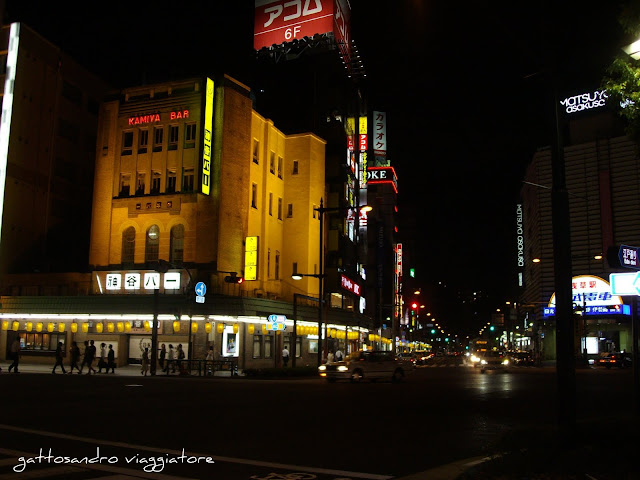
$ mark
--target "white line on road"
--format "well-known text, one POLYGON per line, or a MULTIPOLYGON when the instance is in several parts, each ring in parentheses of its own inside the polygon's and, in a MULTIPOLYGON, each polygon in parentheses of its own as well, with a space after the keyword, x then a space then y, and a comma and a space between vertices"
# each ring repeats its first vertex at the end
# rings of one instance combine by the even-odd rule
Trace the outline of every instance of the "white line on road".
MULTIPOLYGON (((214 461, 280 469, 302 471, 328 475, 333 475, 347 477, 360 478, 368 480, 389 480, 394 477, 391 475, 385 475, 320 468, 270 462, 238 458, 217 456, 192 452, 183 452, 192 456, 211 457, 214 461)), ((166 449, 105 440, 37 430, 8 425, 0 424, 0 430, 6 430, 36 435, 82 442, 95 445, 98 444, 122 448, 138 450, 142 450, 164 454, 182 455, 183 451, 171 450, 166 449)))

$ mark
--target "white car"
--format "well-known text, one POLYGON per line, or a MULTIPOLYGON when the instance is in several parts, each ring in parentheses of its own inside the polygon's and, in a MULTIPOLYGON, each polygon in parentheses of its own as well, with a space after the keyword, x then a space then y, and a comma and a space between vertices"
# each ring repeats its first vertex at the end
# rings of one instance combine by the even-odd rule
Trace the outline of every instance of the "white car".
POLYGON ((379 380, 389 380, 395 382, 399 382, 403 380, 405 376, 410 373, 413 368, 412 363, 400 360, 391 352, 385 351, 359 351, 351 354, 342 362, 335 362, 322 365, 318 367, 319 375, 323 378, 330 382, 334 382, 340 379, 347 379, 354 383, 367 379, 372 381, 379 380))
POLYGON ((494 351, 485 351, 487 352, 478 353, 470 358, 473 363, 473 367, 481 369, 481 373, 485 373, 489 369, 497 369, 506 370, 510 363, 508 355, 504 352, 494 351))

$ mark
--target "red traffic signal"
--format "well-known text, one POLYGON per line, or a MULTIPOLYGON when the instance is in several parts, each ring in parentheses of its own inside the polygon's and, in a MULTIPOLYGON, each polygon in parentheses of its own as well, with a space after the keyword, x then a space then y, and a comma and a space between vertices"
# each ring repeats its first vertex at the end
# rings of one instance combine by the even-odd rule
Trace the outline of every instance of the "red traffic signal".
POLYGON ((411 304, 411 309, 412 307, 415 311, 416 308, 418 308, 418 304, 414 302, 414 303, 411 304))
POLYGON ((229 275, 224 278, 226 283, 230 283, 239 284, 243 283, 243 277, 234 275, 229 275))

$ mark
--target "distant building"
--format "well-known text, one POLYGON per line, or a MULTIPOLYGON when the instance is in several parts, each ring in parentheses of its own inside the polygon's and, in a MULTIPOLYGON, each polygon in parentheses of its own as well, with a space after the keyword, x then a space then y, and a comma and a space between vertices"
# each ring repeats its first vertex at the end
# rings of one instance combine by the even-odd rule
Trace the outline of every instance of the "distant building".
MULTIPOLYGON (((609 289, 609 274, 614 271, 607 263, 606 252, 611 245, 622 244, 640 246, 640 158, 637 144, 623 134, 620 124, 611 111, 602 109, 566 114, 564 158, 566 167, 566 185, 569 197, 574 310, 576 314, 576 354, 594 355, 605 351, 631 349, 631 313, 623 298, 612 296, 609 289)), ((538 350, 542 359, 555 359, 555 332, 553 242, 551 186, 552 182, 552 150, 546 146, 535 154, 527 170, 521 192, 521 203, 514 209, 514 230, 518 239, 516 247, 521 293, 517 323, 511 327, 515 347, 538 350)))
POLYGON ((0 130, 0 273, 59 272, 87 272, 94 162, 96 151, 96 134, 99 106, 109 86, 83 68, 24 24, 3 25, 0 40, 0 67, 3 76, 2 121, 0 130))

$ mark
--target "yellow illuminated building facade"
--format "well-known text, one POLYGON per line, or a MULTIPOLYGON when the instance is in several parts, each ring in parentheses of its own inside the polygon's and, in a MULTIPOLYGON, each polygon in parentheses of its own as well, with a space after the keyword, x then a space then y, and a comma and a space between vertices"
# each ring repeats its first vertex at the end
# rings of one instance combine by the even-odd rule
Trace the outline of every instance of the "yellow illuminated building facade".
POLYGON ((226 76, 217 81, 204 78, 128 89, 119 92, 103 104, 99 122, 89 263, 94 271, 92 282, 93 293, 154 293, 144 278, 158 260, 168 261, 171 269, 180 272, 180 287, 186 286, 188 278, 203 280, 214 293, 291 301, 294 292, 317 296, 317 281, 296 282, 291 279, 292 272, 316 273, 318 266, 319 221, 314 210, 325 193, 324 170, 325 141, 312 134, 285 135, 252 108, 248 87, 226 76), (231 272, 246 280, 238 285, 223 282, 231 272), (140 278, 127 284, 126 273, 138 273, 140 278), (207 82, 213 85, 213 100, 207 93, 207 82), (213 116, 208 122, 205 110, 213 116))

